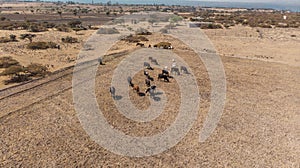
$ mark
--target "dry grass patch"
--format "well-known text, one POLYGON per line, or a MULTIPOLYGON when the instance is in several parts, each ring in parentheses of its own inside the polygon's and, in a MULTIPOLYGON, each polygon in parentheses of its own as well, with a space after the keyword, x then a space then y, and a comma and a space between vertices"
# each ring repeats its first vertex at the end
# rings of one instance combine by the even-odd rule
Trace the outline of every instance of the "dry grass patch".
POLYGON ((57 48, 58 45, 56 43, 52 42, 31 42, 33 43, 29 43, 27 46, 28 49, 35 50, 41 50, 51 48, 57 48))
POLYGON ((11 57, 0 57, 0 68, 7 68, 14 65, 19 65, 19 62, 11 57))

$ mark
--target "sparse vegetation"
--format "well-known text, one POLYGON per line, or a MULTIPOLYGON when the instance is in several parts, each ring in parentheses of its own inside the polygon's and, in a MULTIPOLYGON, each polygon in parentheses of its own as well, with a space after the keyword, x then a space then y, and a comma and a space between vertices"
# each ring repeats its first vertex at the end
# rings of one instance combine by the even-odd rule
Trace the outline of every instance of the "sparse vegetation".
POLYGON ((100 28, 97 32, 97 34, 119 34, 119 31, 115 28, 100 28))
POLYGON ((172 29, 176 27, 177 26, 173 23, 171 23, 167 25, 164 27, 167 29, 172 29))
POLYGON ((68 36, 66 37, 65 37, 61 39, 63 41, 61 42, 68 43, 78 43, 78 39, 73 37, 68 36))
POLYGON ((14 65, 12 66, 11 66, 5 69, 0 75, 3 76, 8 76, 11 78, 9 79, 4 81, 5 86, 6 85, 12 83, 18 83, 30 80, 31 79, 27 76, 29 75, 24 74, 25 70, 23 66, 19 65, 14 65))
POLYGON ((48 68, 45 66, 41 64, 33 63, 29 65, 25 68, 26 74, 27 72, 29 76, 39 77, 43 77, 49 73, 48 68))
POLYGON ((34 34, 21 34, 20 37, 20 39, 25 40, 23 39, 28 39, 30 42, 31 43, 33 38, 37 36, 34 34))
POLYGON ((67 32, 71 32, 72 30, 70 27, 64 24, 61 24, 54 27, 58 30, 56 31, 67 32))
POLYGON ((72 28, 80 27, 82 23, 80 20, 74 20, 76 21, 72 21, 68 23, 68 25, 71 29, 72 28))
POLYGON ((11 66, 6 68, 1 74, 3 76, 13 76, 18 75, 25 70, 23 66, 19 65, 13 65, 11 66))
POLYGON ((171 47, 171 43, 167 42, 161 42, 159 43, 154 45, 154 47, 162 48, 167 49, 170 47, 171 47))
POLYGON ((5 66, 5 70, 0 74, 2 76, 8 76, 11 78, 8 80, 4 81, 4 82, 6 85, 12 83, 18 83, 30 80, 32 76, 33 77, 43 77, 48 74, 50 73, 47 67, 40 64, 33 63, 29 65, 26 67, 22 66, 16 61, 6 56, 5 61, 9 60, 10 61, 9 65, 5 66))
POLYGON ((6 19, 6 17, 0 17, 0 21, 5 21, 6 19))
POLYGON ((125 41, 131 43, 137 43, 143 41, 149 41, 146 37, 138 35, 130 35, 128 36, 127 36, 121 39, 123 41, 125 41))
POLYGON ((218 24, 212 24, 214 23, 210 24, 203 24, 199 27, 202 29, 222 29, 222 25, 218 24))
POLYGON ((32 24, 34 25, 30 25, 28 28, 28 31, 31 32, 41 32, 48 31, 48 29, 42 25, 32 24))
POLYGON ((160 29, 160 32, 164 34, 167 34, 168 33, 168 29, 167 28, 164 28, 160 29))
POLYGON ((143 28, 139 28, 138 30, 137 28, 136 35, 151 35, 152 33, 147 30, 143 28))
POLYGON ((240 24, 243 25, 253 27, 271 28, 273 27, 290 28, 288 27, 296 28, 300 26, 299 14, 295 13, 285 13, 288 19, 284 19, 282 14, 278 11, 268 12, 257 12, 249 10, 247 11, 226 12, 222 12, 214 10, 200 10, 202 11, 198 11, 193 14, 194 17, 190 18, 191 21, 198 21, 198 20, 194 18, 197 17, 202 18, 201 21, 214 23, 221 24, 225 27, 228 27, 240 24))
POLYGON ((177 15, 173 15, 173 16, 169 18, 169 22, 174 23, 176 23, 184 19, 182 17, 177 15))
POLYGON ((33 43, 29 43, 27 46, 28 49, 37 50, 39 50, 51 48, 57 48, 58 46, 56 43, 52 42, 31 42, 33 43))
POLYGON ((0 43, 16 42, 17 42, 16 37, 16 36, 12 34, 8 37, 0 37, 0 43))
POLYGON ((19 65, 19 62, 11 57, 0 57, 0 68, 6 68, 11 67, 9 66, 19 65))

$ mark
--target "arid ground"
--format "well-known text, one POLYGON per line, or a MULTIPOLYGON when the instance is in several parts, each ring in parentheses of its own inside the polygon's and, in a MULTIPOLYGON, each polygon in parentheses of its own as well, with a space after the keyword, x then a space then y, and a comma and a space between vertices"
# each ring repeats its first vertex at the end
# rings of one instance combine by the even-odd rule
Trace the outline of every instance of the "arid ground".
MULTIPOLYGON (((255 28, 236 26, 229 29, 211 30, 203 30, 212 42, 221 57, 226 75, 226 81, 227 87, 225 108, 221 119, 212 135, 204 143, 199 143, 199 132, 202 127, 210 105, 210 80, 206 69, 202 61, 190 48, 180 41, 169 36, 157 33, 145 36, 150 40, 144 44, 155 44, 162 41, 172 42, 174 48, 174 52, 190 65, 196 77, 201 98, 199 115, 191 130, 178 145, 160 154, 148 157, 136 158, 117 155, 105 149, 96 143, 90 138, 82 127, 75 111, 72 94, 72 80, 73 68, 71 67, 38 80, 10 88, 4 85, 0 85, 4 89, 0 91, 0 167, 296 167, 300 166, 299 112, 300 108, 300 28, 283 28, 265 29, 259 28, 263 35, 262 39, 255 28)), ((122 59, 140 48, 133 43, 120 41, 112 47, 110 52, 113 59, 107 59, 104 65, 98 67, 98 73, 96 77, 96 90, 97 100, 107 120, 112 126, 128 135, 147 136, 162 132, 175 120, 178 110, 180 94, 175 79, 168 83, 156 81, 156 85, 164 90, 169 99, 165 111, 156 119, 147 123, 140 123, 129 120, 118 112, 108 90, 113 71, 122 59)), ((62 32, 50 31, 38 33, 34 40, 43 39, 60 43, 61 36, 70 35, 79 38, 79 43, 63 45, 61 50, 53 49, 31 51, 23 47, 28 41, 0 44, 1 57, 10 55, 24 65, 33 62, 52 65, 49 71, 55 71, 74 64, 77 55, 87 39, 96 30, 90 30, 75 32, 62 32)), ((139 109, 146 109, 149 105, 149 97, 139 97, 130 89, 129 94, 132 101, 139 109)), ((12 33, 19 35, 26 30, 0 30, 2 36, 6 36, 12 33)), ((144 79, 142 71, 133 77, 133 81, 142 85, 144 79)), ((161 70, 156 69, 149 73, 154 76, 161 70)))

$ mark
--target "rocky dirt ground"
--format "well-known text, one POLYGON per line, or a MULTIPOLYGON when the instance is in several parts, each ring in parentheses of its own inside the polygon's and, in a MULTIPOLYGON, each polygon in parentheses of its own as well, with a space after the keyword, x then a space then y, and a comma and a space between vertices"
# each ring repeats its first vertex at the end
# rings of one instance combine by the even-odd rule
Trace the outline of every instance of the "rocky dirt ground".
MULTIPOLYGON (((174 44, 174 52, 183 58, 192 68, 197 78, 201 98, 199 116, 192 129, 182 141, 174 147, 158 155, 141 158, 131 158, 114 154, 93 142, 83 129, 76 115, 73 104, 71 85, 72 75, 67 76, 53 82, 23 93, 11 96, 7 98, 1 98, 0 137, 1 144, 0 167, 85 167, 224 167, 299 167, 300 148, 298 127, 299 123, 300 86, 299 82, 300 68, 285 64, 248 59, 244 59, 221 56, 225 68, 227 85, 227 95, 225 109, 217 128, 207 141, 199 144, 198 137, 209 107, 210 82, 205 68, 195 53, 179 41, 166 36, 154 35, 149 37, 151 44, 166 39, 174 44)), ((99 73, 96 79, 96 91, 98 103, 101 103, 101 107, 108 122, 114 127, 130 135, 138 135, 142 136, 158 133, 166 129, 174 120, 177 114, 177 102, 180 96, 176 90, 175 80, 170 83, 157 82, 158 86, 164 90, 174 106, 169 103, 164 112, 154 121, 147 123, 138 123, 129 120, 117 112, 107 89, 113 70, 126 55, 107 62, 105 66, 99 66, 99 73)), ((148 106, 148 97, 138 97, 131 89, 130 93, 131 99, 136 106, 142 109, 148 106)), ((138 48, 133 44, 129 45, 119 41, 117 52, 122 52, 122 46, 127 46, 126 50, 133 51, 138 48)), ((144 75, 140 72, 134 77, 134 81, 140 82, 144 75)), ((219 52, 226 54, 227 46, 220 49, 220 43, 216 42, 219 52)), ((154 74, 160 70, 155 70, 154 74)), ((210 36, 214 35, 206 33, 210 36)))
MULTIPOLYGON (((73 65, 79 52, 83 46, 85 42, 95 31, 91 30, 82 31, 77 33, 73 32, 62 32, 51 30, 46 32, 34 33, 37 36, 32 40, 35 42, 43 41, 48 42, 54 42, 62 47, 60 50, 56 49, 38 50, 31 50, 26 48, 27 44, 29 44, 29 40, 25 39, 25 40, 18 39, 18 42, 1 43, 0 52, 1 56, 10 56, 17 60, 21 65, 26 66, 32 63, 38 63, 44 65, 48 67, 49 71, 55 71, 67 66, 73 65), (68 36, 73 37, 78 39, 79 43, 62 43, 61 38, 68 36)), ((0 30, 1 37, 9 37, 10 34, 14 34, 18 37, 22 34, 28 33, 27 31, 23 30, 9 31, 11 30, 0 30)), ((2 79, 0 83, 0 88, 8 87, 3 84, 3 80, 2 79)), ((7 79, 4 77, 0 77, 2 78, 7 79)))
MULTIPOLYGON (((74 107, 72 92, 72 78, 73 68, 52 75, 40 80, 17 87, 0 91, 0 167, 296 167, 300 166, 299 114, 300 104, 300 68, 299 47, 300 33, 299 29, 260 29, 237 26, 229 29, 215 30, 203 30, 215 46, 222 59, 226 75, 227 88, 225 109, 217 128, 205 142, 199 144, 199 132, 202 128, 210 106, 210 96, 211 88, 207 70, 197 55, 187 46, 180 41, 167 35, 156 34, 146 37, 150 39, 145 45, 153 44, 163 41, 170 41, 175 48, 173 51, 188 63, 196 77, 201 98, 199 115, 191 130, 178 145, 160 154, 150 157, 136 158, 117 155, 101 147, 90 138, 81 125, 74 107)), ((153 135, 161 132, 168 128, 174 121, 178 113, 180 95, 176 81, 172 78, 170 83, 155 81, 156 86, 165 91, 168 101, 164 112, 157 118, 151 122, 141 123, 130 120, 119 113, 108 91, 113 71, 122 60, 130 53, 140 48, 134 45, 121 41, 115 44, 108 53, 112 59, 106 59, 105 65, 99 66, 96 81, 96 88, 97 101, 107 120, 112 126, 128 135, 142 136, 153 135)), ((73 65, 77 55, 85 42, 94 32, 93 30, 65 33, 51 30, 37 34, 33 41, 51 41, 61 44, 62 50, 52 49, 41 51, 31 51, 26 49, 27 40, 19 40, 19 42, 1 43, 0 50, 1 56, 11 56, 19 61, 23 65, 34 63, 48 64, 51 71, 55 71, 67 66, 73 65), (80 42, 73 44, 63 44, 60 39, 64 36, 72 36, 78 38, 80 42)), ((149 97, 140 97, 130 89, 129 93, 131 101, 140 109, 145 109, 150 105, 149 97)), ((145 90, 143 72, 141 70, 132 80, 141 86, 141 91, 145 90)), ((27 32, 23 30, 10 31, 0 30, 0 36, 19 35, 27 32)), ((156 69, 149 73, 154 77, 162 69, 156 69)), ((3 11, 3 15, 11 15, 12 11, 3 11)), ((33 18, 41 19, 41 15, 35 14, 33 18)), ((0 83, 0 88, 8 87, 0 83)), ((0 76, 0 81, 7 79, 0 76)), ((27 7, 35 6, 27 3, 27 7)), ((57 14, 53 17, 60 18, 57 14)))
POLYGON ((274 62, 282 63, 294 66, 300 66, 300 59, 299 55, 300 51, 300 32, 299 28, 276 28, 270 29, 258 28, 254 28, 242 26, 236 26, 229 29, 207 30, 203 30, 208 36, 211 39, 219 53, 224 56, 235 57, 250 59, 254 59, 263 61, 274 62))

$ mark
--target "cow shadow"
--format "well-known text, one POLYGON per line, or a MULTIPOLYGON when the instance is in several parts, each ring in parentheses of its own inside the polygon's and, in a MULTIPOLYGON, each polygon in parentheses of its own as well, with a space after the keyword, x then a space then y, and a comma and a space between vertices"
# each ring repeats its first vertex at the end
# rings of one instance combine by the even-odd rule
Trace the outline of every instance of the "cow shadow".
POLYGON ((123 97, 119 95, 115 95, 117 96, 113 96, 113 99, 117 101, 122 99, 123 97))

